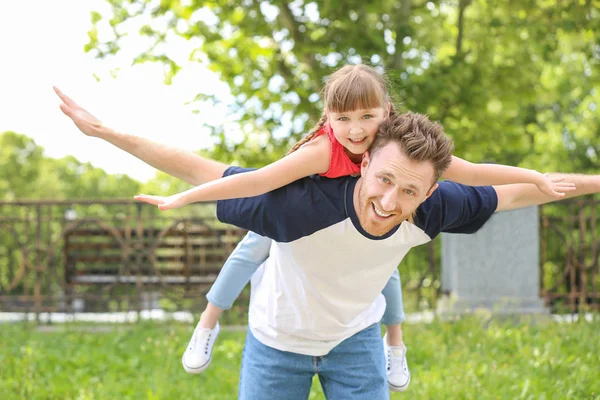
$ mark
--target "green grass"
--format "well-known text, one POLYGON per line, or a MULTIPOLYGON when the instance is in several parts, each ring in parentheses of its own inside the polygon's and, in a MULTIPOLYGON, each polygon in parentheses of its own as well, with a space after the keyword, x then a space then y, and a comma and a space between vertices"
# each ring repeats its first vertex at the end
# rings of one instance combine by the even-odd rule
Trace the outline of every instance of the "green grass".
MULTIPOLYGON (((245 332, 223 331, 215 348, 213 364, 203 375, 187 375, 180 366, 180 358, 191 333, 191 326, 145 323, 118 326, 107 330, 90 331, 91 326, 74 325, 58 326, 51 332, 43 331, 30 324, 0 324, 0 396, 3 400, 16 399, 204 399, 232 399, 236 398, 238 377, 245 332)), ((395 399, 600 399, 600 320, 570 324, 544 323, 530 324, 495 321, 488 323, 471 318, 455 322, 436 322, 429 324, 404 326, 405 339, 409 348, 408 359, 413 377, 408 393, 391 395, 395 399)), ((324 399, 316 380, 310 399, 324 399)))

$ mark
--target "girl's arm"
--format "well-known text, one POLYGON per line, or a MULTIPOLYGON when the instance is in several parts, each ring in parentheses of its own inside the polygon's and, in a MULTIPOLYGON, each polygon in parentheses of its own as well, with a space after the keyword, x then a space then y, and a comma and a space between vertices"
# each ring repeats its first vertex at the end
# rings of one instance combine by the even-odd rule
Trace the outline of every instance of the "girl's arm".
POLYGON ((325 173, 329 168, 331 153, 331 144, 325 136, 320 136, 289 155, 263 168, 246 173, 233 175, 216 180, 168 197, 148 195, 141 194, 133 197, 137 200, 156 205, 162 210, 178 208, 194 202, 223 200, 227 199, 251 197, 260 195, 279 188, 304 177, 319 173, 325 173))
POLYGON ((536 185, 540 191, 549 196, 556 198, 561 198, 565 196, 565 192, 570 190, 574 185, 561 180, 551 179, 546 175, 536 171, 522 168, 503 165, 491 164, 475 164, 454 156, 449 167, 442 177, 459 183, 473 186, 490 185, 499 185, 521 183, 531 183, 536 185))
POLYGON ((210 181, 221 178, 228 165, 202 157, 189 151, 154 142, 144 138, 116 131, 107 126, 85 109, 57 88, 53 87, 56 93, 62 101, 60 108, 63 113, 70 118, 77 127, 87 136, 100 138, 129 153, 155 168, 193 185, 198 185, 210 181))
MULTIPOLYGON (((508 185, 494 186, 498 198, 497 211, 509 210, 548 203, 556 200, 556 199, 541 193, 531 185, 516 184, 508 185)), ((573 182, 573 186, 568 190, 565 197, 570 198, 589 194, 600 193, 600 175, 562 174, 558 173, 549 175, 553 181, 565 181, 573 182)))

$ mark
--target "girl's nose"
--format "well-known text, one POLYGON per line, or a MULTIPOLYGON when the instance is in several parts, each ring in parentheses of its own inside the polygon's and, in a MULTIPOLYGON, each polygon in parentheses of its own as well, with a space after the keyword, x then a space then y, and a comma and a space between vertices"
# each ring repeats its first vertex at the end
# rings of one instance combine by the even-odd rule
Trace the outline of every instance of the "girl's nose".
POLYGON ((350 130, 350 133, 353 134, 359 134, 363 132, 365 130, 359 125, 353 125, 350 130))

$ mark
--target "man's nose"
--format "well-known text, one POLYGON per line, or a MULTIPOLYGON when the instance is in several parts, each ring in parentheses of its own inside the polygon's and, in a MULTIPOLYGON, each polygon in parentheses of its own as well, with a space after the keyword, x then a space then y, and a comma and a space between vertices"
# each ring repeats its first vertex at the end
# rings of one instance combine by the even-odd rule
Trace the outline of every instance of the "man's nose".
POLYGON ((388 190, 383 196, 381 200, 381 205, 383 209, 383 211, 388 212, 392 211, 396 208, 397 198, 397 194, 395 190, 388 190))

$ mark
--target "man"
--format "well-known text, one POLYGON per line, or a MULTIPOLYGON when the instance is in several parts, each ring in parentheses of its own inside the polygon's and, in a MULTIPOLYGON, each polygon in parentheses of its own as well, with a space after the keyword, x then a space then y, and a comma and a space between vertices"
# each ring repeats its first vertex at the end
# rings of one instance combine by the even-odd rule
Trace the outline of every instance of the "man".
MULTIPOLYGON (((440 126, 419 115, 408 114, 394 117, 384 123, 370 151, 363 159, 360 178, 349 177, 337 179, 309 177, 262 196, 218 202, 217 212, 219 219, 275 239, 270 256, 253 280, 248 333, 242 364, 239 396, 244 399, 307 399, 314 374, 318 374, 326 396, 331 399, 388 399, 383 351, 378 324, 385 306, 380 292, 394 269, 410 248, 427 242, 443 231, 469 233, 478 230, 494 212, 553 201, 531 185, 507 185, 499 187, 470 187, 448 182, 437 184, 437 180, 450 161, 451 145, 440 126)), ((107 128, 65 96, 58 92, 64 102, 60 107, 85 134, 103 138, 155 167, 194 184, 245 171, 131 136, 117 133, 107 128)), ((600 177, 569 175, 568 180, 576 184, 569 196, 600 192, 600 177)))

